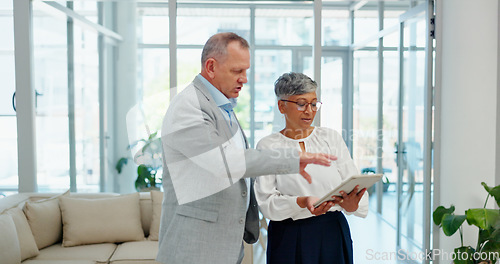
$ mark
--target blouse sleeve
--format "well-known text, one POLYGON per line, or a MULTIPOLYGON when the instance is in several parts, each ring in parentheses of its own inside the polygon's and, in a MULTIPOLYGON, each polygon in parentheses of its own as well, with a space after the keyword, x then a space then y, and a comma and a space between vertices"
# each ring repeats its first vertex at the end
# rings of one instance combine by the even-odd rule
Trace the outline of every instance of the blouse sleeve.
MULTIPOLYGON (((336 149, 337 161, 336 161, 338 168, 340 174, 343 180, 348 178, 353 175, 356 175, 360 173, 354 162, 342 137, 338 132, 331 130, 332 140, 336 149)), ((366 190, 359 203, 357 211, 351 212, 343 211, 347 214, 353 214, 360 217, 366 217, 368 213, 369 199, 369 195, 366 190)))
MULTIPOLYGON (((278 221, 293 217, 300 212, 304 208, 300 208, 296 202, 298 196, 284 195, 279 192, 276 187, 276 175, 267 175, 265 176, 257 177, 254 184, 255 195, 261 211, 265 217, 271 220, 278 221)), ((264 149, 271 148, 264 141, 260 141, 256 149, 264 149)))
POLYGON ((280 221, 285 219, 290 218, 298 213, 302 210, 296 202, 297 196, 283 195, 277 190, 275 185, 276 177, 275 175, 270 175, 266 176, 263 176, 256 178, 254 188, 256 199, 263 214, 268 219, 276 221, 280 221))

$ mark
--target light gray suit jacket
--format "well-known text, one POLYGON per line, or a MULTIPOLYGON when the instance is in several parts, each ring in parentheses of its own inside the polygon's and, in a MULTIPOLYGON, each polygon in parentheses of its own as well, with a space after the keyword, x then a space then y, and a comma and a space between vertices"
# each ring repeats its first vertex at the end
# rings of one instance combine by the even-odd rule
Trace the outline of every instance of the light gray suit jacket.
MULTIPOLYGON (((243 178, 233 179, 227 161, 231 159, 226 152, 225 144, 235 135, 237 127, 230 127, 207 89, 199 79, 195 78, 193 82, 173 99, 165 117, 162 130, 164 165, 163 181, 164 195, 159 236, 159 249, 157 261, 168 264, 210 263, 219 264, 234 264, 238 261, 243 239, 248 243, 255 243, 259 235, 259 226, 258 209, 253 190, 253 179, 250 193, 247 193, 247 187, 243 178), (179 203, 177 192, 181 192, 180 188, 187 187, 175 183, 184 179, 195 179, 203 185, 210 185, 210 176, 206 183, 204 177, 203 173, 193 173, 190 167, 201 166, 199 162, 184 166, 185 170, 176 169, 177 181, 171 171, 175 163, 209 153, 221 153, 224 161, 223 165, 215 163, 211 166, 220 167, 230 175, 224 178, 228 185, 215 193, 186 203, 179 203), (247 198, 250 194, 250 204, 247 211, 247 198)), ((283 174, 299 172, 299 157, 297 150, 257 150, 249 148, 242 150, 245 170, 241 177, 252 177, 276 173, 283 174)), ((204 168, 208 171, 214 171, 214 168, 204 168)), ((197 192, 194 185, 193 196, 197 192)))

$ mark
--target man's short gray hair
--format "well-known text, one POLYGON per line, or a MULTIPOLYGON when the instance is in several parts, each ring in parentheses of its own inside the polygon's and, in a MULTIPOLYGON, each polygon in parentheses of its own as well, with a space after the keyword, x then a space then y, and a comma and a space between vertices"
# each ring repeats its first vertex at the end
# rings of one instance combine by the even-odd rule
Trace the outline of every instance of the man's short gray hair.
POLYGON ((307 94, 305 93, 315 92, 317 88, 317 83, 310 78, 306 75, 302 73, 291 72, 289 73, 285 73, 278 78, 274 83, 275 89, 275 93, 278 99, 286 99, 290 96, 295 95, 307 94))
POLYGON ((249 45, 247 41, 242 37, 234 33, 230 32, 219 33, 214 35, 208 39, 203 49, 201 58, 202 68, 204 67, 205 63, 209 58, 213 58, 221 60, 227 55, 227 45, 232 42, 235 41, 239 42, 241 47, 244 48, 249 49, 249 45))

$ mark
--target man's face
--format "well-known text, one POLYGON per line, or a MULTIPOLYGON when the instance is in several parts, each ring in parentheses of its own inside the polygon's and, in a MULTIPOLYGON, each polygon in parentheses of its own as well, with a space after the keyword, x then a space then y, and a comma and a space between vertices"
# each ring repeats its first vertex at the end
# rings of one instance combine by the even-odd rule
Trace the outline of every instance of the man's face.
POLYGON ((250 67, 250 54, 248 49, 241 47, 239 42, 234 41, 227 44, 227 56, 220 61, 219 59, 215 61, 213 85, 223 93, 228 98, 234 98, 238 97, 243 85, 248 82, 246 72, 250 67))

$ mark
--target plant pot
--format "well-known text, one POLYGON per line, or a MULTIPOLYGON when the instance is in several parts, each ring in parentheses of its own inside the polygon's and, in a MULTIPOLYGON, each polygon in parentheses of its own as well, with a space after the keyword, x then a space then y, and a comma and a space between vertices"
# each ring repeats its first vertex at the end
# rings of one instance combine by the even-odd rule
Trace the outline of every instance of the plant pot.
MULTIPOLYGON (((376 191, 376 184, 372 186, 367 189, 368 192, 370 196, 371 195, 376 191)), ((387 192, 390 185, 390 183, 388 183, 384 182, 383 185, 383 191, 384 193, 387 192)))
POLYGON ((390 183, 384 182, 383 185, 383 192, 387 192, 390 185, 390 183))
POLYGON ((467 247, 463 247, 455 248, 454 251, 455 255, 455 259, 453 261, 454 264, 475 264, 475 262, 473 258, 473 255, 475 251, 472 247, 468 246, 467 247))
POLYGON ((160 187, 155 187, 155 186, 153 187, 141 188, 137 191, 141 192, 145 192, 156 191, 160 191, 160 187))

